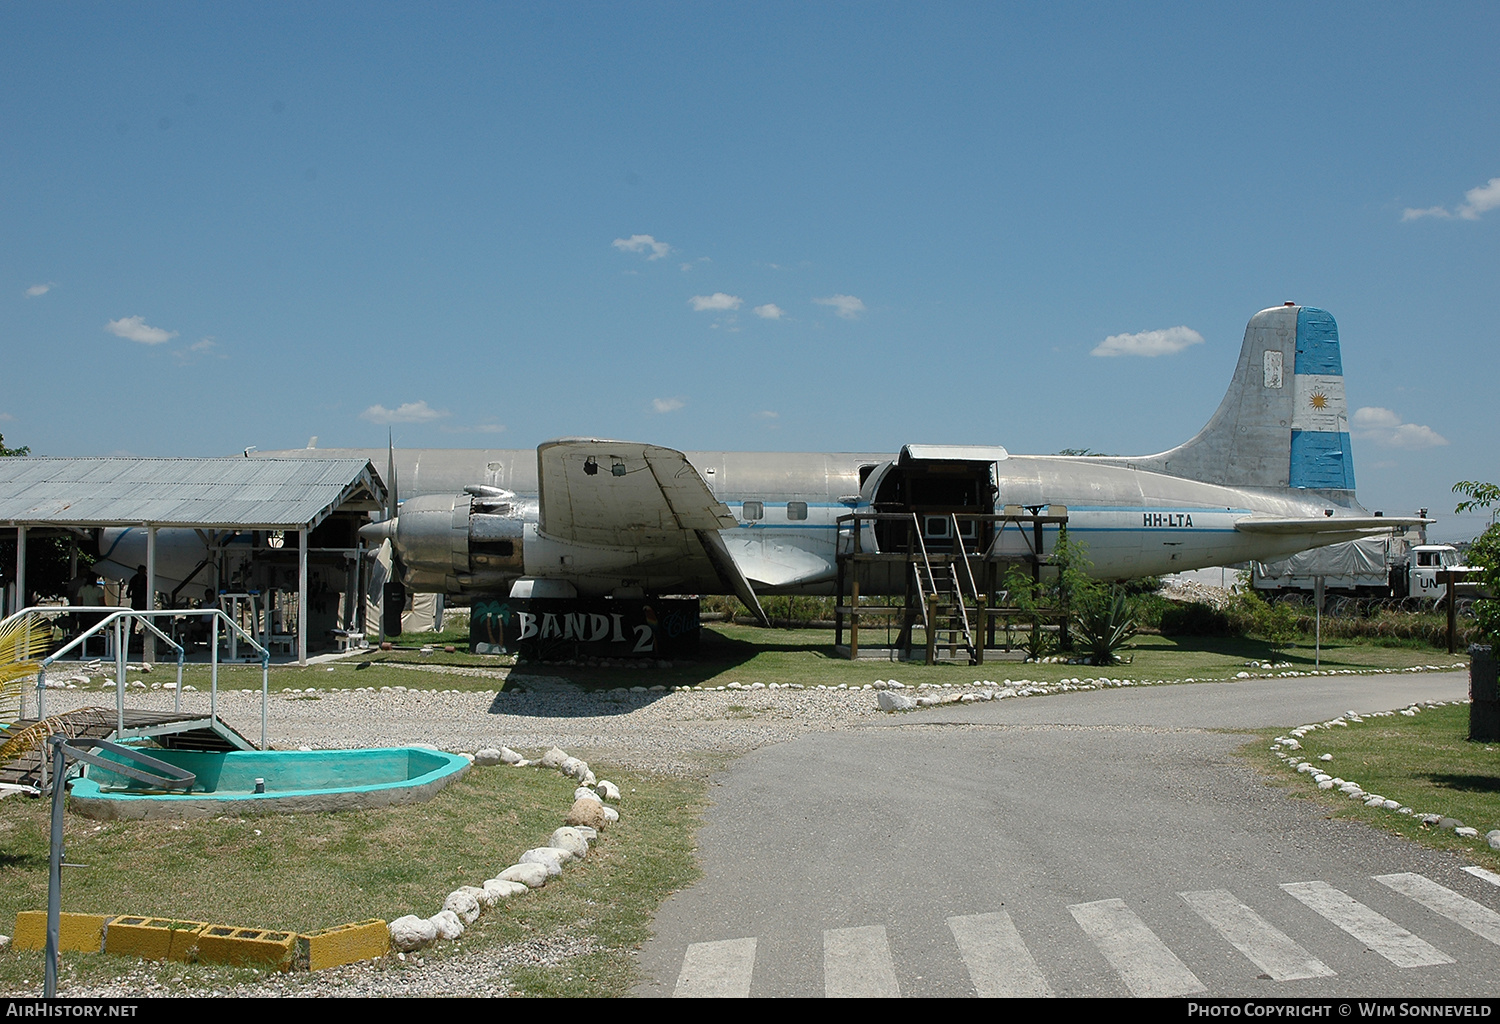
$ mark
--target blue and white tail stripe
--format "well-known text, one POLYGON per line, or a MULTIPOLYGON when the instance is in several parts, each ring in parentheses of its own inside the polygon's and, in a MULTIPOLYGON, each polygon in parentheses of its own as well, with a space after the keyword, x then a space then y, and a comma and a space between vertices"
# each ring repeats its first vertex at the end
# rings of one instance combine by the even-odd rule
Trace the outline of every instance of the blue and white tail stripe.
POLYGON ((1353 490, 1355 485, 1350 444, 1348 409, 1345 395, 1337 326, 1331 313, 1311 307, 1300 307, 1297 312, 1289 473, 1288 486, 1295 488, 1353 490))

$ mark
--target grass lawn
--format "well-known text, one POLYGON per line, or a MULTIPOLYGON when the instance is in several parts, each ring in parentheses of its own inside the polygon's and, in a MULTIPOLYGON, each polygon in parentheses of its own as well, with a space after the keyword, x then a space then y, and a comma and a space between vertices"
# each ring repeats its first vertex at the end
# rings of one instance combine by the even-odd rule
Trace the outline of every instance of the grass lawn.
MULTIPOLYGON (((1085 665, 1032 664, 988 654, 985 665, 900 663, 870 660, 851 662, 835 653, 830 629, 765 629, 751 626, 706 624, 697 657, 675 660, 670 668, 632 668, 551 663, 516 663, 512 656, 472 656, 465 652, 420 654, 415 647, 387 652, 373 650, 329 665, 273 667, 269 677, 272 690, 396 686, 419 689, 499 690, 506 682, 498 677, 422 672, 396 666, 417 665, 514 670, 514 675, 562 676, 588 689, 643 685, 715 686, 734 681, 856 685, 891 676, 905 683, 970 683, 978 679, 1025 679, 1043 682, 1102 675, 1133 680, 1231 679, 1253 661, 1269 661, 1272 651, 1262 642, 1242 638, 1166 637, 1146 633, 1135 638, 1124 655, 1132 661, 1104 670, 1085 665)), ((1466 664, 1466 657, 1427 647, 1382 644, 1368 640, 1342 640, 1323 643, 1320 663, 1323 670, 1385 670, 1421 666, 1466 664)), ((262 680, 259 666, 221 666, 220 686, 258 690, 262 680)), ((1311 671, 1316 661, 1312 645, 1299 643, 1282 651, 1277 659, 1300 671, 1311 671)), ((209 676, 208 666, 188 665, 183 682, 206 690, 209 676)), ((153 682, 175 679, 175 665, 162 663, 148 679, 153 682)), ((409 634, 402 642, 419 646, 424 634, 409 634)), ((866 629, 863 639, 873 643, 876 634, 866 629)))
POLYGON ((1474 863, 1500 872, 1500 852, 1489 849, 1483 835, 1500 826, 1500 744, 1468 741, 1468 704, 1448 704, 1438 707, 1422 707, 1414 717, 1397 715, 1364 718, 1364 722, 1308 732, 1301 740, 1300 759, 1319 765, 1323 772, 1356 783, 1367 792, 1399 801, 1419 814, 1436 813, 1456 818, 1480 832, 1477 841, 1421 825, 1415 817, 1366 806, 1334 790, 1318 791, 1310 774, 1302 774, 1267 753, 1269 741, 1286 730, 1267 731, 1263 739, 1244 748, 1241 754, 1260 766, 1266 764, 1293 796, 1317 801, 1327 807, 1330 815, 1361 820, 1434 848, 1452 850, 1474 863), (1333 754, 1331 761, 1321 762, 1322 754, 1333 754))
MULTIPOLYGON (((473 769, 426 804, 377 810, 188 821, 97 822, 70 814, 66 820, 65 845, 69 861, 89 865, 64 872, 63 911, 144 915, 298 931, 366 919, 435 914, 450 891, 494 876, 561 826, 575 783, 553 770, 493 767, 473 769)), ((645 942, 651 918, 664 897, 695 879, 694 835, 705 787, 696 781, 628 773, 610 773, 622 790, 621 820, 604 833, 585 859, 545 886, 488 910, 457 943, 439 944, 425 958, 551 936, 589 940, 591 951, 550 967, 530 967, 510 979, 521 994, 603 996, 623 995, 633 982, 632 959, 619 954, 645 942)), ((0 928, 10 930, 18 910, 46 910, 49 802, 13 797, 0 803, 0 928)), ((138 964, 120 957, 71 953, 63 955, 58 994, 66 996, 70 982, 114 980, 138 964)), ((256 975, 254 970, 173 963, 156 966, 161 978, 185 990, 206 989, 256 975)), ((39 992, 44 968, 40 950, 0 953, 0 992, 39 992)))

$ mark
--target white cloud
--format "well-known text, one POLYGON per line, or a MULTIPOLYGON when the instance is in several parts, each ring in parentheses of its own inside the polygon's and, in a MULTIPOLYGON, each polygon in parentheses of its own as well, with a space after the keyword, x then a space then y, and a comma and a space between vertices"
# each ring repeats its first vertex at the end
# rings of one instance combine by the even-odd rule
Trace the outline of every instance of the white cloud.
POLYGON ((107 322, 105 329, 122 338, 149 345, 160 344, 178 336, 178 332, 165 330, 147 325, 142 316, 133 316, 107 322))
POLYGON ((47 283, 36 284, 26 288, 25 295, 28 297, 38 297, 45 294, 55 286, 55 283, 49 282, 47 283))
POLYGON ((6 421, 4 422, 14 421, 15 417, 11 414, 3 412, 0 412, 0 421, 6 421))
POLYGON ((220 359, 229 359, 228 355, 222 351, 222 346, 215 337, 211 336, 206 336, 186 347, 173 353, 179 364, 188 364, 211 355, 215 355, 220 359))
POLYGON ((1465 219, 1475 220, 1482 213, 1500 206, 1500 177, 1490 179, 1486 185, 1470 189, 1465 193, 1466 203, 1457 210, 1459 216, 1465 219))
POLYGON ((451 414, 445 410, 435 410, 429 407, 425 400, 415 402, 404 403, 392 410, 378 404, 370 406, 360 414, 361 418, 377 424, 412 423, 428 422, 446 417, 451 414))
POLYGON ((1363 429, 1392 428, 1402 423, 1401 417, 1391 410, 1380 407, 1363 407, 1356 410, 1352 417, 1353 425, 1363 429))
POLYGON ((1461 219, 1476 220, 1484 213, 1500 206, 1500 177, 1490 179, 1485 185, 1472 188, 1465 193, 1465 202, 1451 212, 1444 206, 1436 206, 1425 208, 1407 208, 1402 211, 1402 222, 1415 220, 1425 217, 1432 217, 1440 219, 1452 219, 1455 215, 1461 219))
POLYGON ((740 297, 734 296, 721 292, 717 292, 710 295, 700 295, 691 297, 688 301, 695 311, 729 311, 739 309, 743 301, 740 297))
POLYGON ((1391 410, 1380 407, 1363 407, 1356 410, 1351 416, 1352 435, 1357 438, 1370 441, 1382 446, 1412 450, 1416 450, 1448 445, 1449 441, 1428 426, 1404 422, 1398 414, 1391 410))
POLYGON ((670 398, 653 398, 652 405, 655 412, 660 414, 664 414, 676 411, 684 407, 686 401, 680 397, 674 397, 670 398))
POLYGON ((623 252, 642 253, 649 251, 648 262, 663 258, 673 250, 667 243, 657 241, 652 235, 638 234, 625 238, 618 238, 613 241, 613 246, 623 252))
POLYGON ((837 315, 846 319, 855 319, 866 310, 865 304, 858 298, 852 295, 837 294, 824 298, 817 298, 812 301, 817 304, 833 307, 837 315))
POLYGON ((773 320, 779 320, 785 315, 784 311, 779 307, 773 303, 769 303, 760 306, 754 307, 754 313, 761 318, 773 320))
POLYGON ((1401 218, 1403 222, 1415 220, 1425 217, 1433 217, 1443 219, 1451 219, 1452 215, 1446 208, 1438 206, 1420 209, 1412 208, 1404 208, 1401 218))
POLYGON ((1198 332, 1184 325, 1161 330, 1146 331, 1134 334, 1121 334, 1109 336, 1091 351, 1092 355, 1109 357, 1125 355, 1131 356, 1152 357, 1176 353, 1192 345, 1201 343, 1205 340, 1198 332))
POLYGON ((766 419, 775 419, 779 418, 779 413, 771 410, 763 410, 755 413, 755 417, 766 419))

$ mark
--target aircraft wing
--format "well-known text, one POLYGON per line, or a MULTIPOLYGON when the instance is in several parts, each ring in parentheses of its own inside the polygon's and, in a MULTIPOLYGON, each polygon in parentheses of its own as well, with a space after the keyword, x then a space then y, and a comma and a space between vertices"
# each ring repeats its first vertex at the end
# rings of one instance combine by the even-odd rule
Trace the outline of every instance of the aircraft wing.
POLYGON ((542 444, 538 449, 539 481, 539 532, 558 539, 580 543, 641 549, 680 547, 686 533, 694 534, 718 575, 764 626, 770 623, 751 586, 718 533, 738 524, 731 511, 711 493, 705 482, 681 452, 648 444, 590 439, 565 439, 542 444))
POLYGON ((1264 534, 1345 534, 1398 529, 1430 523, 1434 521, 1417 517, 1378 517, 1374 516, 1350 517, 1325 516, 1321 517, 1249 517, 1235 521, 1235 529, 1240 532, 1264 534))
POLYGON ((774 534, 768 536, 766 531, 750 530, 738 530, 723 534, 723 541, 738 567, 751 582, 769 587, 783 587, 829 578, 835 567, 831 557, 824 557, 795 545, 778 543, 774 534))
POLYGON ((680 542, 680 532, 732 528, 737 522, 727 506, 719 501, 680 451, 641 443, 572 438, 545 443, 538 448, 540 504, 538 529, 544 534, 565 541, 606 546, 673 546, 680 542))

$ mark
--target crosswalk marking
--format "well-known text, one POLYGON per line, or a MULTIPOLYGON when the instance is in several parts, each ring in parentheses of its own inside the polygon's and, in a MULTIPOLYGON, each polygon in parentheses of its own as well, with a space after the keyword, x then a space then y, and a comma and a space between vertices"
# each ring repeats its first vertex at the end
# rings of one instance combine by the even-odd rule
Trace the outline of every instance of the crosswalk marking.
POLYGON ((1336 972, 1314 957, 1288 936, 1266 921, 1226 889, 1178 893, 1189 906, 1225 939, 1273 980, 1282 981, 1334 976, 1336 972))
POLYGON ((1500 874, 1485 868, 1477 866, 1467 866, 1462 870, 1493 885, 1500 886, 1500 874))
POLYGON ((900 992, 884 926, 860 927, 824 930, 825 995, 830 998, 899 998, 900 992))
POLYGON ((1500 945, 1500 914, 1419 874, 1406 872, 1375 876, 1375 880, 1403 894, 1494 944, 1500 945))
POLYGON ((1139 997, 1175 997, 1208 992, 1201 982, 1133 912, 1118 898, 1068 906, 1069 912, 1114 968, 1132 994, 1139 997))
POLYGON ((1053 993, 1016 929, 1008 913, 1002 912, 952 917, 947 920, 978 995, 983 998, 1052 997, 1053 993))
MULTIPOLYGON (((1172 998, 1208 992, 1197 976, 1122 899, 1106 899, 1066 907, 1132 995, 1172 998)), ((976 994, 983 998, 1055 996, 1047 975, 1059 978, 1050 965, 1044 973, 1008 911, 996 911, 945 918, 976 994)), ((1336 977, 1336 972, 1226 888, 1177 893, 1190 909, 1270 979, 1279 982, 1336 977)), ((1326 881, 1281 883, 1284 892, 1398 968, 1453 964, 1454 958, 1326 881)), ((829 997, 900 997, 901 987, 886 926, 875 925, 823 930, 824 994, 829 997)), ((748 937, 690 944, 685 951, 673 993, 675 997, 749 997, 757 966, 758 938, 748 937)), ((1373 876, 1374 881, 1500 947, 1500 910, 1462 895, 1418 873, 1400 872, 1373 876)), ((775 986, 776 965, 761 964, 762 985, 775 986)), ((1500 875, 1471 867, 1472 874, 1500 884, 1500 875)), ((1079 964, 1057 965, 1059 972, 1077 971, 1079 964)), ((924 933, 922 947, 930 947, 930 936, 924 933)), ((1406 916, 1423 914, 1412 908, 1406 916)))
POLYGON ((1320 880, 1296 883, 1283 883, 1281 888, 1306 906, 1366 945, 1396 966, 1406 968, 1453 963, 1453 959, 1418 937, 1339 890, 1320 880))
POLYGON ((687 950, 673 995, 679 998, 746 998, 749 994, 758 939, 752 937, 691 944, 687 950))

